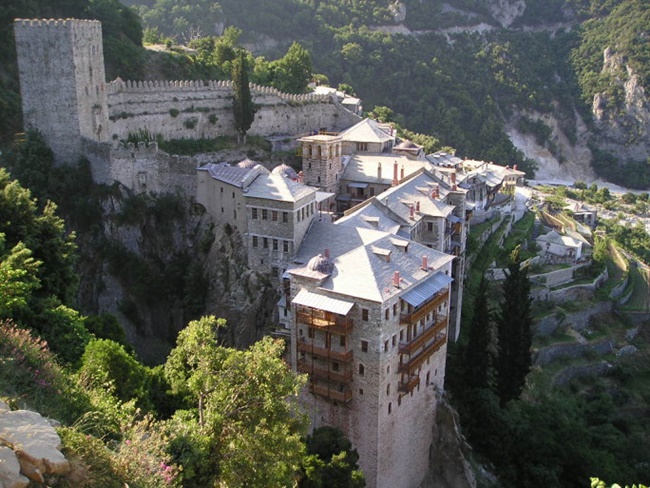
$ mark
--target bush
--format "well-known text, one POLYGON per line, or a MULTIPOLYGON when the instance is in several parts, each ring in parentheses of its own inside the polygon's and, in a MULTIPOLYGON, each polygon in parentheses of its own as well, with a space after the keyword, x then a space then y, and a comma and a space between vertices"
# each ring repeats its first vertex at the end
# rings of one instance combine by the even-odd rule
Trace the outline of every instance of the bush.
POLYGON ((178 109, 173 108, 169 110, 169 114, 174 118, 178 116, 180 112, 178 109))

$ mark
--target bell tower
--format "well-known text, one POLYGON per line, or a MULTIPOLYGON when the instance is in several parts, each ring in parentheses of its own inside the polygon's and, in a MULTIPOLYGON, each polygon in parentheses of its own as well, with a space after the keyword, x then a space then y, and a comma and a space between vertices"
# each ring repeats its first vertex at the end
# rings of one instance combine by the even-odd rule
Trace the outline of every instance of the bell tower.
POLYGON ((302 170, 304 177, 304 183, 311 186, 317 187, 324 191, 328 192, 337 193, 338 187, 338 182, 342 171, 341 148, 341 139, 335 135, 319 134, 298 139, 302 146, 302 170))

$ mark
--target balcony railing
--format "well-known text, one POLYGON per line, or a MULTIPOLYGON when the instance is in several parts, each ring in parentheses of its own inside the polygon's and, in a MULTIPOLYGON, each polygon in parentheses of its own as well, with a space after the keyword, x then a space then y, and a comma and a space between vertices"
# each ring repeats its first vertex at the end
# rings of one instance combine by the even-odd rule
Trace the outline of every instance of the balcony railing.
POLYGON ((308 374, 318 378, 326 379, 343 383, 351 382, 352 378, 352 370, 342 371, 334 371, 323 368, 316 367, 312 364, 304 360, 299 360, 297 366, 299 372, 308 374))
POLYGON ((399 365, 398 372, 407 374, 414 375, 416 370, 422 365, 424 361, 441 348, 447 341, 447 336, 445 335, 440 338, 432 342, 430 345, 426 346, 422 352, 408 361, 399 365))
POLYGON ((445 301, 448 297, 448 288, 443 291, 433 296, 431 300, 416 310, 410 313, 401 313, 400 320, 401 324, 411 325, 417 322, 445 301))
POLYGON ((351 333, 354 323, 352 319, 341 315, 331 314, 315 309, 299 306, 297 310, 296 319, 297 323, 319 328, 326 328, 328 332, 332 332, 342 335, 347 335, 351 333))
POLYGON ((352 392, 349 388, 345 388, 342 392, 336 389, 333 389, 327 386, 318 385, 310 384, 310 391, 315 394, 334 400, 346 403, 352 399, 352 392))
POLYGON ((398 385, 398 391, 404 393, 408 393, 418 386, 420 382, 420 376, 414 375, 409 377, 409 379, 405 382, 400 381, 398 385))
POLYGON ((353 351, 337 351, 314 345, 306 342, 307 341, 303 338, 298 341, 297 347, 299 351, 311 354, 317 357, 347 363, 351 362, 353 358, 353 351))
POLYGON ((431 339, 439 332, 445 329, 448 323, 448 316, 438 316, 437 321, 427 329, 407 343, 400 342, 399 347, 399 352, 405 354, 411 354, 416 351, 431 339))

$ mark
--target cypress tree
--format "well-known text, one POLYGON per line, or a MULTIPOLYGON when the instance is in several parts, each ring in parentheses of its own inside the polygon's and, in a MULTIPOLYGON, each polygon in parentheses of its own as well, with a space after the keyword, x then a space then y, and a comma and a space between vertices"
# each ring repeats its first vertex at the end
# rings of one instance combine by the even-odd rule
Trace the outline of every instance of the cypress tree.
POLYGON ((527 274, 527 269, 521 267, 520 249, 518 245, 512 252, 506 273, 506 278, 503 284, 503 294, 498 321, 498 338, 499 354, 497 362, 497 392, 502 406, 511 400, 519 397, 524 387, 526 377, 531 368, 532 323, 531 312, 530 285, 527 274))
POLYGON ((497 338, 493 315, 488 302, 488 296, 489 282, 483 277, 479 285, 477 295, 474 301, 474 316, 469 333, 468 341, 464 356, 465 384, 470 388, 492 388, 494 384, 494 370, 497 353, 497 338))
POLYGON ((254 121, 256 109, 252 101, 248 78, 246 62, 243 50, 233 62, 232 77, 234 93, 233 104, 233 110, 235 125, 239 143, 243 137, 243 142, 246 143, 246 134, 254 121))

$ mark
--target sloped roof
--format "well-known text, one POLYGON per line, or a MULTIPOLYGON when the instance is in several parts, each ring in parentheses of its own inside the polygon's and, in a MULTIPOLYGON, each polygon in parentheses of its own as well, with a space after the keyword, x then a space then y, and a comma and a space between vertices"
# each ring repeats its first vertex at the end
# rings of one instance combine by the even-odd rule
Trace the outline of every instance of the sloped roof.
POLYGON ((572 237, 566 235, 562 235, 557 232, 553 230, 548 233, 544 235, 540 236, 536 239, 539 242, 544 242, 556 244, 561 245, 568 247, 581 247, 582 242, 572 237))
MULTIPOLYGON (((436 270, 452 261, 454 257, 409 241, 406 247, 396 244, 394 235, 384 232, 364 228, 314 221, 301 245, 296 260, 305 263, 325 247, 329 248, 331 261, 335 265, 331 274, 323 279, 318 288, 338 295, 382 302, 419 284, 429 278, 436 270), (392 282, 395 271, 399 272, 401 286, 395 287, 392 282), (391 251, 389 259, 374 250, 382 249, 391 251), (422 268, 422 256, 427 256, 428 268, 425 272, 422 268)), ((299 264, 296 268, 288 270, 292 274, 300 275, 305 266, 299 264)))
POLYGON ((212 178, 237 187, 244 188, 246 176, 252 171, 253 167, 245 167, 233 166, 226 162, 220 163, 209 163, 201 167, 197 168, 197 171, 207 171, 212 178))
POLYGON ((358 153, 350 156, 340 179, 355 182, 378 183, 386 185, 390 185, 392 181, 394 173, 394 165, 397 161, 398 167, 398 179, 401 179, 401 172, 403 167, 405 177, 409 176, 427 165, 426 161, 412 160, 403 155, 396 154, 362 153, 358 153), (378 165, 381 164, 381 179, 378 178, 378 165))
POLYGON ((394 136, 392 136, 382 128, 382 126, 378 121, 367 118, 340 133, 339 135, 343 141, 378 143, 382 143, 390 140, 394 140, 394 136))
POLYGON ((249 186, 246 193, 246 197, 292 202, 296 202, 309 195, 317 193, 317 188, 312 187, 299 183, 288 178, 281 174, 271 174, 267 173, 258 176, 249 186))

